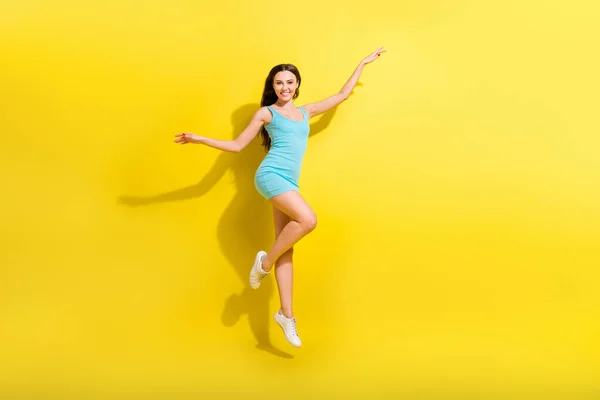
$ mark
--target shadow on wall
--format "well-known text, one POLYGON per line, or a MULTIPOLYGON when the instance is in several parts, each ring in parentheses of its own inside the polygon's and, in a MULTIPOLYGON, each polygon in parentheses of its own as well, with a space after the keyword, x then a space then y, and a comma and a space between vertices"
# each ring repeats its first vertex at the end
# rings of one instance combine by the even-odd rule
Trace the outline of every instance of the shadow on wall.
MULTIPOLYGON (((225 152, 221 153, 212 168, 197 184, 172 191, 148 197, 120 196, 117 201, 122 205, 141 206, 166 202, 186 200, 203 196, 223 177, 227 169, 231 168, 235 177, 236 193, 220 219, 217 232, 221 250, 245 287, 241 294, 234 293, 226 299, 221 319, 223 324, 229 327, 235 325, 243 314, 247 314, 251 330, 257 341, 257 348, 284 358, 294 357, 272 346, 269 336, 269 326, 272 316, 269 310, 269 300, 275 291, 273 279, 264 280, 259 290, 252 290, 248 284, 248 276, 256 253, 262 249, 268 250, 274 239, 274 228, 272 216, 272 205, 259 195, 254 186, 254 174, 266 154, 258 137, 241 152, 236 154, 225 152)), ((249 104, 238 108, 232 115, 233 139, 243 131, 256 111, 260 108, 260 104, 249 104)), ((326 113, 316 122, 311 125, 311 136, 325 129, 329 124, 335 113, 334 109, 326 113)))

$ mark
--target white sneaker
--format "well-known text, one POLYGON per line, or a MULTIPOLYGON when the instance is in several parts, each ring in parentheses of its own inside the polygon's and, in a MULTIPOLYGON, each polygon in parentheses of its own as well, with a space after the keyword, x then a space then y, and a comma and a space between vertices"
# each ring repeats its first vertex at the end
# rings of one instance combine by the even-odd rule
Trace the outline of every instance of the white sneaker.
POLYGON ((286 340, 291 344, 296 347, 300 347, 302 344, 297 332, 296 327, 296 319, 292 317, 293 318, 288 318, 284 316, 281 309, 274 315, 274 319, 277 323, 283 330, 286 340))
POLYGON ((254 289, 258 289, 260 285, 263 278, 269 274, 262 269, 262 259, 267 253, 263 251, 259 251, 256 256, 253 266, 250 272, 249 279, 250 286, 254 289))

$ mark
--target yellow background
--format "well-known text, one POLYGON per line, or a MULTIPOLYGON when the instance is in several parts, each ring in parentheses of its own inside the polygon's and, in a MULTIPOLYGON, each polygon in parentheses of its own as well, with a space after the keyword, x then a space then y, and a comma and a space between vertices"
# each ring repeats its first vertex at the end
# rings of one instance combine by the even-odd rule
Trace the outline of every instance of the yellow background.
POLYGON ((387 398, 596 398, 600 390, 599 247, 600 235, 599 72, 600 6, 597 1, 321 1, 131 1, 24 1, 0 5, 1 162, 0 393, 36 397, 69 392, 73 398, 203 398, 323 398, 331 396, 387 398), (297 64, 303 79, 298 105, 323 99, 341 88, 362 58, 383 44, 389 51, 366 68, 351 98, 334 111, 314 119, 300 187, 319 217, 318 229, 296 246, 295 310, 304 347, 293 349, 271 319, 279 304, 273 277, 257 292, 247 289, 247 273, 256 251, 273 243, 271 208, 255 191, 251 177, 264 154, 257 139, 240 154, 226 154, 207 147, 173 144, 174 134, 187 131, 226 140, 237 136, 257 109, 267 72, 277 63, 297 64))

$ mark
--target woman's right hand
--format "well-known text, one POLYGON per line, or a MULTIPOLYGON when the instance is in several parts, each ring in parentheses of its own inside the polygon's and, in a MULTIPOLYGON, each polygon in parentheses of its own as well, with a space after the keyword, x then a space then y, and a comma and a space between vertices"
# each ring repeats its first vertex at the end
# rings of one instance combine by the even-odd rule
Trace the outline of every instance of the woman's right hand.
POLYGON ((195 134, 186 132, 187 133, 176 134, 177 139, 174 140, 175 143, 186 144, 188 143, 199 144, 201 143, 200 138, 200 136, 196 135, 195 134))

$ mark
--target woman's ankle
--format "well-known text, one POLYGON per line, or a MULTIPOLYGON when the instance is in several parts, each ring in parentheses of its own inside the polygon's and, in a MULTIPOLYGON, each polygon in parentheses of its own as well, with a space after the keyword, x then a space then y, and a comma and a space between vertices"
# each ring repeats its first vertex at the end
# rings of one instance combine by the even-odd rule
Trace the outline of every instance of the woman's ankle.
POLYGON ((261 268, 264 272, 269 273, 271 269, 271 264, 272 263, 268 262, 267 255, 266 255, 262 258, 261 263, 261 268))

